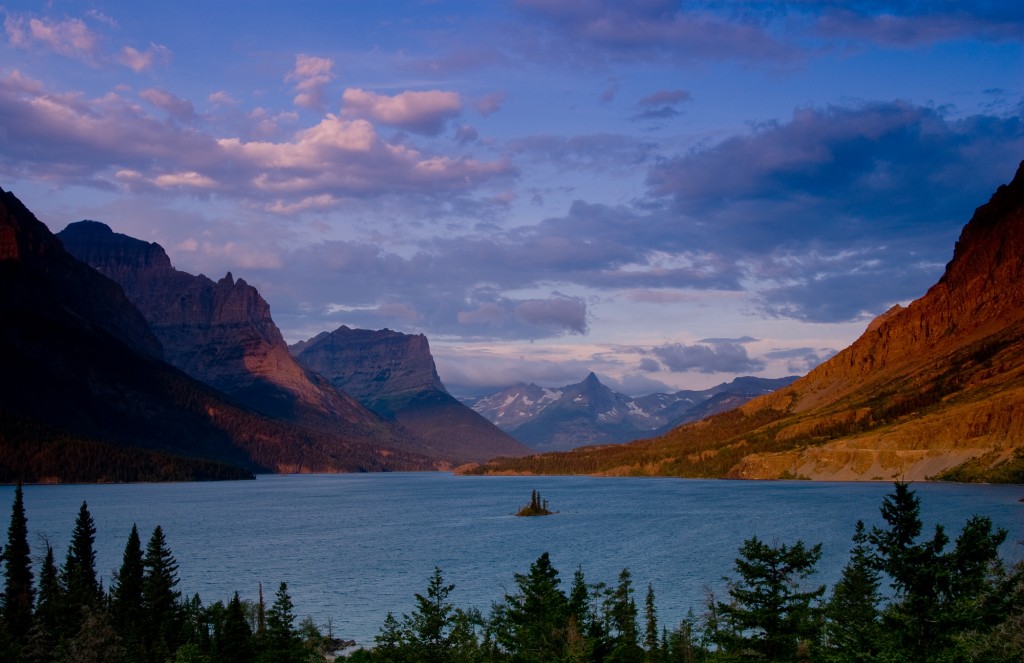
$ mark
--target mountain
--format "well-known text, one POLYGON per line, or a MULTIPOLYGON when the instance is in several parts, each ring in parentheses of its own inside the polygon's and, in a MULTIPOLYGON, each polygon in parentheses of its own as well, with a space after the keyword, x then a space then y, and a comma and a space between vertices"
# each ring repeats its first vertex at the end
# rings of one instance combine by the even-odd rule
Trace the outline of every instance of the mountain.
POLYGON ((432 451, 478 462, 498 456, 521 456, 531 451, 447 393, 439 377, 425 336, 405 334, 387 329, 376 331, 353 329, 342 326, 336 330, 293 345, 291 349, 300 363, 330 380, 332 384, 350 394, 373 412, 411 431, 432 451))
POLYGON ((163 347, 166 360, 191 376, 231 396, 240 403, 270 416, 308 423, 319 422, 330 427, 339 419, 350 424, 376 426, 378 419, 351 398, 296 363, 270 313, 270 307, 257 290, 242 279, 234 280, 230 272, 216 282, 203 275, 197 276, 175 269, 162 246, 117 233, 101 222, 83 221, 70 224, 57 235, 69 253, 120 284, 129 298, 142 313, 163 347))
POLYGON ((164 362, 161 345, 119 285, 69 254, 58 239, 11 193, 0 191, 0 357, 4 370, 0 386, 0 481, 117 481, 243 478, 259 471, 349 471, 395 469, 432 469, 435 461, 426 456, 339 431, 312 431, 259 415, 242 408, 217 391, 164 362))
POLYGON ((475 471, 722 476, 740 478, 803 478, 837 480, 945 479, 1024 482, 1024 286, 1024 162, 1011 183, 998 188, 988 203, 978 208, 964 229, 942 277, 927 293, 906 307, 894 307, 871 323, 852 345, 787 387, 728 411, 675 429, 658 438, 615 447, 592 447, 565 454, 497 462, 475 471))
POLYGON ((740 378, 704 391, 682 391, 671 394, 654 394, 633 398, 614 391, 602 384, 593 372, 583 382, 558 388, 546 388, 531 384, 519 384, 473 403, 473 409, 525 444, 538 451, 563 451, 590 444, 615 444, 657 435, 677 425, 737 406, 759 395, 766 394, 790 383, 797 378, 766 379, 751 377, 740 378))

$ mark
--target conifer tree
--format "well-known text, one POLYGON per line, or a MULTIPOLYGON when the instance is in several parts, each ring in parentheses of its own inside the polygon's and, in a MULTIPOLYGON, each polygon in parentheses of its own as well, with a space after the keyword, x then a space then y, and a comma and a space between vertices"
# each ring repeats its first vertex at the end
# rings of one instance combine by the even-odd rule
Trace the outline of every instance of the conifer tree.
POLYGON ((833 590, 832 596, 826 608, 827 617, 826 628, 827 645, 833 660, 844 662, 872 661, 876 659, 880 632, 879 615, 880 591, 880 574, 874 567, 867 534, 863 521, 857 521, 850 558, 833 590))
POLYGON ((143 641, 151 660, 161 661, 177 647, 180 634, 180 592, 175 589, 179 581, 177 575, 178 566, 166 542, 162 529, 158 524, 149 540, 143 560, 142 605, 145 621, 143 632, 143 641))
POLYGON ((93 519, 88 509, 87 503, 83 501, 72 532, 72 539, 59 577, 64 601, 59 635, 67 637, 77 634, 84 617, 84 610, 99 606, 102 600, 102 590, 96 573, 94 545, 96 531, 93 519))
POLYGON ((293 663, 299 661, 303 658, 302 644, 295 629, 295 620, 293 603, 287 591, 287 583, 281 582, 277 591, 274 602, 266 614, 266 631, 259 660, 277 663, 293 663))
POLYGON ((22 483, 19 481, 16 488, 6 545, 3 549, 2 559, 5 566, 4 576, 6 581, 5 589, 2 599, 2 614, 4 623, 14 643, 23 641, 32 625, 35 593, 28 540, 27 520, 24 508, 22 483))
POLYGON ((110 611, 112 625, 125 642, 126 648, 130 650, 141 642, 142 628, 145 622, 145 614, 143 604, 144 562, 140 539, 136 525, 133 524, 124 550, 122 565, 113 578, 110 589, 110 611))
POLYGON ((213 644, 213 654, 216 661, 227 663, 252 663, 254 656, 254 646, 253 635, 237 592, 236 592, 223 613, 222 622, 216 632, 213 644))
POLYGON ((812 574, 821 555, 821 544, 808 548, 801 540, 792 545, 769 546, 755 536, 743 543, 734 565, 741 578, 730 583, 728 592, 732 600, 728 603, 716 603, 717 617, 728 629, 716 628, 717 644, 729 653, 751 651, 771 661, 797 660, 799 651, 816 645, 820 638, 820 608, 817 604, 825 590, 824 586, 803 591, 799 584, 812 574))
POLYGON ((566 629, 568 618, 568 599, 559 588, 558 572, 551 563, 546 551, 531 565, 528 574, 515 574, 515 581, 520 593, 506 596, 505 602, 495 614, 496 636, 499 644, 519 661, 541 661, 556 660, 563 654, 566 644, 566 629))
POLYGON ((50 652, 49 648, 55 646, 61 634, 61 622, 66 601, 61 588, 58 571, 52 546, 47 543, 47 550, 39 579, 39 590, 34 615, 34 629, 33 638, 36 642, 36 650, 50 652))
POLYGON ((644 644, 646 652, 646 662, 653 663, 660 660, 659 634, 658 623, 653 586, 648 583, 647 593, 645 599, 645 633, 644 644))

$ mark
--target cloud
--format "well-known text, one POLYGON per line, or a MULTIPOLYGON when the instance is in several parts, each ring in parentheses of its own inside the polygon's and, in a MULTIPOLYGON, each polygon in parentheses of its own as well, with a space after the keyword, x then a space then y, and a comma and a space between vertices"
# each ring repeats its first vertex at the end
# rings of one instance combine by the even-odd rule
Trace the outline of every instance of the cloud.
POLYGON ((499 325, 505 321, 507 317, 506 310, 501 306, 495 302, 483 302, 475 309, 471 311, 459 311, 457 318, 459 323, 464 324, 474 324, 499 325))
POLYGON ((9 41, 14 47, 29 48, 37 47, 66 56, 91 62, 95 60, 99 52, 99 37, 80 19, 70 18, 59 21, 43 18, 30 18, 8 14, 5 18, 4 26, 9 41))
POLYGON ((478 100, 476 104, 476 108, 479 113, 484 116, 489 116, 500 110, 506 101, 506 93, 502 92, 497 92, 485 96, 478 100))
POLYGON ((1024 124, 1016 115, 948 118, 935 109, 899 102, 798 109, 788 122, 767 122, 749 132, 677 157, 661 160, 650 168, 647 181, 652 195, 669 203, 663 214, 678 221, 676 239, 719 255, 725 261, 744 267, 749 281, 761 283, 763 309, 770 314, 817 322, 837 322, 873 316, 893 303, 918 297, 937 277, 961 228, 973 211, 1016 166, 1024 149, 1024 124))
POLYGON ((588 61, 593 64, 615 61, 667 62, 681 64, 704 60, 736 60, 746 62, 790 62, 800 57, 800 49, 778 40, 763 22, 740 20, 728 13, 721 15, 705 9, 690 9, 670 0, 653 0, 645 2, 618 2, 614 0, 594 0, 551 2, 547 0, 518 0, 517 7, 545 21, 548 27, 560 34, 566 47, 575 52, 572 61, 588 61))
POLYGON ((781 360, 785 362, 787 371, 793 374, 805 374, 837 353, 836 349, 828 348, 812 348, 802 347, 771 351, 764 353, 763 358, 770 361, 781 360))
MULTIPOLYGON (((185 129, 147 114, 145 109, 113 93, 91 99, 80 93, 49 90, 41 83, 14 71, 0 78, 0 111, 9 133, 0 157, 0 166, 10 173, 33 173, 53 182, 72 182, 107 188, 123 185, 137 191, 147 187, 166 188, 169 177, 177 186, 200 183, 203 190, 232 196, 268 210, 309 209, 310 203, 339 202, 349 196, 376 196, 406 194, 440 196, 470 192, 483 183, 513 174, 507 161, 483 161, 461 156, 424 152, 409 143, 390 143, 381 138, 369 121, 328 116, 277 141, 215 136, 201 129, 185 129)), ((190 102, 152 87, 139 95, 176 119, 190 121, 195 115, 190 102)), ((265 118, 277 133, 276 116, 265 118)))
POLYGON ((691 98, 691 94, 685 90, 675 89, 677 90, 660 90, 650 95, 643 97, 637 102, 640 107, 649 107, 672 106, 687 101, 691 98))
POLYGON ((1021 41, 1024 34, 1024 13, 1015 4, 954 2, 933 4, 929 3, 893 3, 884 2, 846 7, 827 7, 814 21, 813 30, 817 35, 835 40, 848 40, 868 42, 888 46, 909 47, 967 38, 996 41, 1021 41))
POLYGON ((298 107, 321 110, 326 108, 326 87, 334 77, 333 70, 334 60, 303 54, 297 54, 294 69, 285 77, 285 81, 294 81, 297 94, 293 101, 298 107))
POLYGON ((764 362, 750 358, 743 343, 748 341, 741 339, 734 341, 726 339, 707 339, 709 340, 692 345, 676 343, 653 348, 652 352, 668 370, 673 372, 728 373, 748 373, 762 371, 765 366, 764 362))
POLYGON ((418 92, 408 91, 392 96, 380 95, 357 88, 350 88, 345 90, 342 97, 344 106, 342 113, 344 117, 361 117, 416 133, 427 135, 437 135, 443 130, 447 122, 461 113, 462 104, 460 95, 455 92, 435 90, 418 92))
POLYGON ((157 65, 164 65, 170 62, 173 57, 171 50, 164 46, 152 42, 146 50, 141 52, 130 46, 123 47, 118 56, 119 62, 137 73, 148 70, 157 65))
POLYGON ((518 319, 528 324, 540 327, 552 327, 558 329, 564 329, 576 334, 587 334, 587 309, 585 301, 577 297, 557 297, 543 300, 537 299, 524 301, 517 305, 514 312, 518 319))
POLYGON ((172 117, 180 121, 187 122, 194 120, 196 116, 194 108, 190 101, 180 98, 166 91, 154 88, 151 88, 140 91, 139 96, 154 106, 165 111, 172 117))

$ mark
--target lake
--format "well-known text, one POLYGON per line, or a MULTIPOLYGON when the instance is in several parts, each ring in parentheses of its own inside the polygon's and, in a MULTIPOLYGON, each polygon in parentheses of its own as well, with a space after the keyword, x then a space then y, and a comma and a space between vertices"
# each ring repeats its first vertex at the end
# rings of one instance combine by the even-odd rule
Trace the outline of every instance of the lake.
MULTIPOLYGON (((582 568, 588 581, 614 583, 623 567, 630 568, 640 609, 649 582, 654 588, 661 623, 672 628, 692 606, 699 614, 707 587, 724 596, 723 576, 732 574, 733 561, 743 540, 755 535, 771 543, 822 543, 824 553, 816 583, 832 585, 845 561, 856 519, 880 525, 879 506, 893 485, 882 483, 761 482, 640 478, 548 477, 466 477, 437 473, 334 475, 265 475, 255 481, 164 484, 25 486, 25 501, 36 576, 49 540, 61 564, 81 501, 86 500, 96 525, 97 566, 107 587, 113 570, 118 569, 131 525, 137 523, 144 546, 155 525, 161 525, 179 565, 180 589, 186 594, 199 593, 205 604, 229 599, 236 589, 242 598, 255 599, 261 581, 268 605, 281 581, 287 581, 297 616, 311 615, 318 624, 331 623, 334 635, 370 645, 389 609, 399 615, 414 609, 414 593, 423 591, 436 565, 456 588, 450 597, 458 606, 488 610, 541 553, 548 551, 567 591, 576 567, 582 568), (512 515, 537 489, 559 514, 540 518, 517 518, 512 515)), ((1024 486, 1000 486, 915 483, 928 535, 935 522, 943 523, 953 540, 970 514, 984 514, 1011 533, 1001 552, 1012 562, 1024 556, 1024 486)), ((0 536, 5 536, 15 488, 0 486, 0 536)))

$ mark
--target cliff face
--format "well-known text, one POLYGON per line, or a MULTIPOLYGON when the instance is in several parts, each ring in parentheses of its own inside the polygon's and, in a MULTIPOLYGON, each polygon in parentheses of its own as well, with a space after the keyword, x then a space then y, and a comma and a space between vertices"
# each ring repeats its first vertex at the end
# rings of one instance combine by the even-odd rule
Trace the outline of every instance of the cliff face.
POLYGON ((256 289, 241 279, 234 280, 230 273, 216 282, 202 275, 196 276, 174 269, 162 246, 112 232, 107 225, 90 220, 72 224, 57 235, 69 252, 122 285, 129 298, 139 308, 163 346, 167 361, 190 375, 267 414, 300 419, 307 416, 339 416, 355 422, 371 423, 376 419, 354 401, 306 371, 294 361, 278 328, 271 318, 269 306, 256 289))
POLYGON ((405 334, 385 329, 377 331, 352 329, 343 326, 336 330, 293 345, 292 351, 303 365, 327 378, 332 384, 350 394, 375 413, 406 428, 437 454, 462 461, 482 461, 499 456, 520 456, 529 453, 529 449, 448 394, 439 377, 425 336, 405 334))
POLYGON ((385 403, 395 397, 427 390, 435 390, 447 393, 437 373, 427 338, 423 335, 410 335, 386 329, 376 331, 356 329, 342 326, 333 332, 321 334, 314 338, 292 346, 292 350, 305 366, 329 378, 332 382, 365 404, 385 403))
POLYGON ((612 474, 634 473, 747 478, 800 477, 839 480, 874 480, 943 478, 1024 481, 1024 163, 1011 183, 999 188, 988 203, 978 208, 964 229, 942 278, 923 296, 906 307, 894 307, 874 321, 856 342, 788 387, 749 402, 736 409, 675 429, 661 438, 618 449, 591 449, 572 458, 542 458, 520 468, 533 472, 562 471, 565 466, 583 467, 586 472, 612 474))

